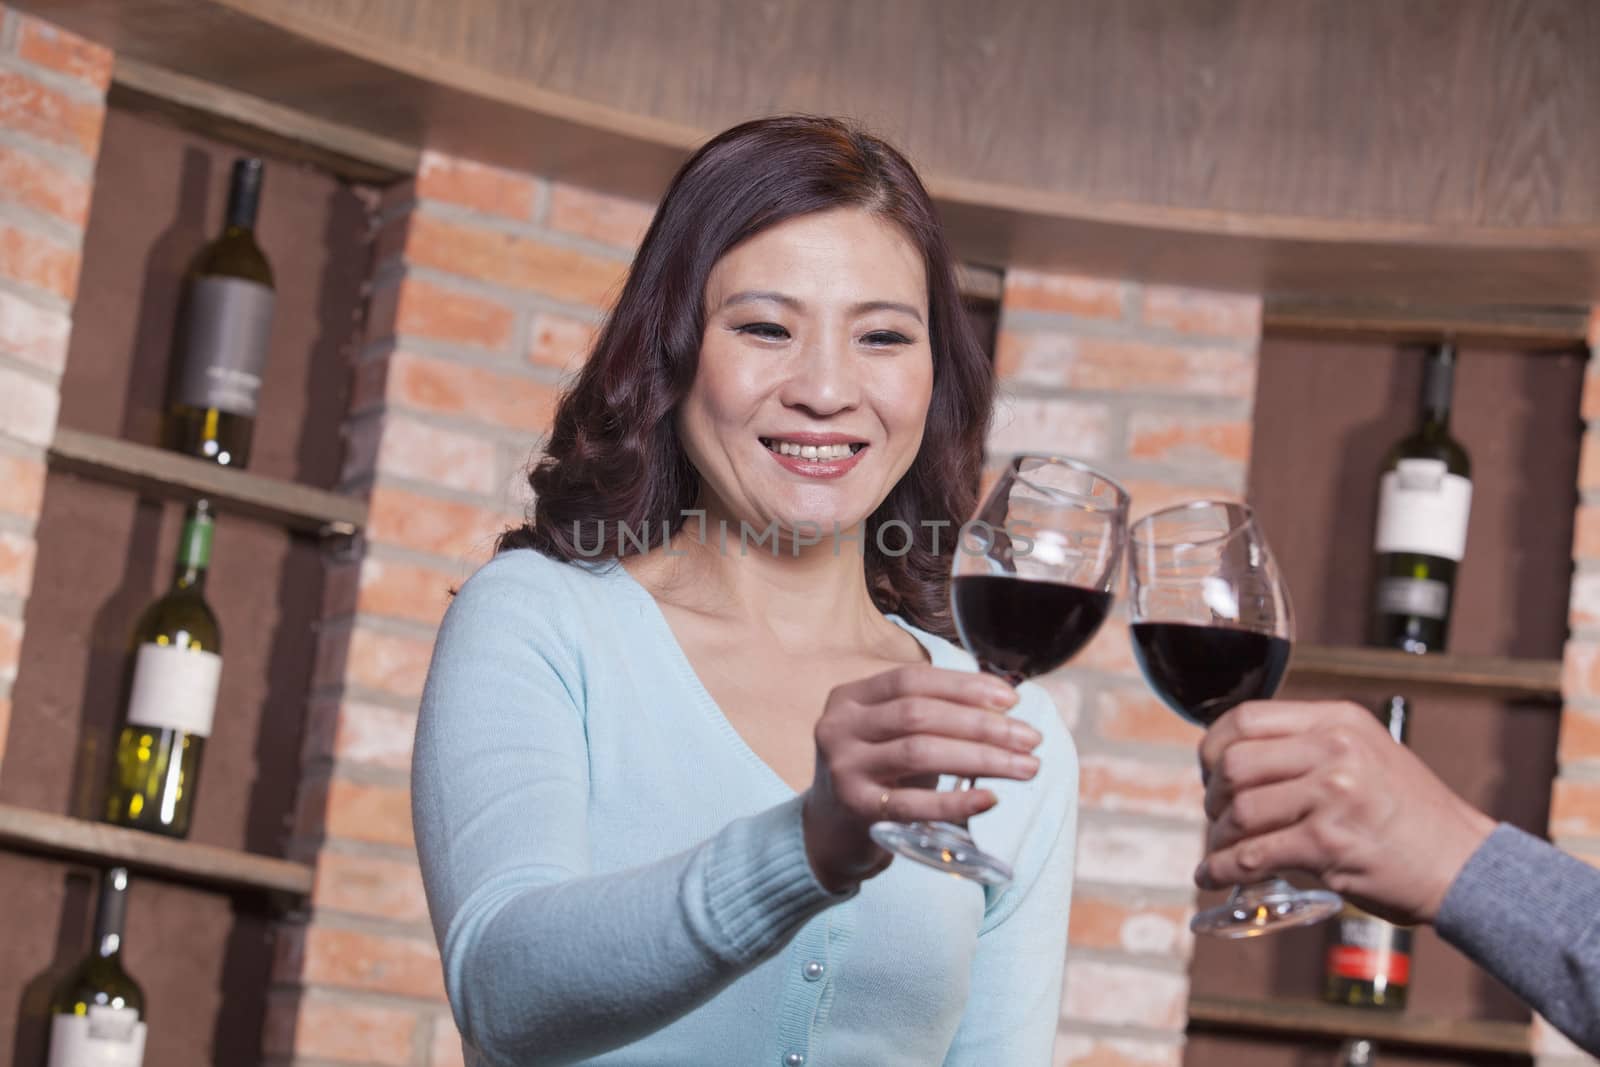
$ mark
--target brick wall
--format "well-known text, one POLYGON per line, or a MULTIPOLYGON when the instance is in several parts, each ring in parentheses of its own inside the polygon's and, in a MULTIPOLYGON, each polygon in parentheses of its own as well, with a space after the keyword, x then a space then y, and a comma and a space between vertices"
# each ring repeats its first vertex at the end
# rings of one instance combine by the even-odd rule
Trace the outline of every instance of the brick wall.
POLYGON ((36 546, 33 533, 41 510, 45 476, 44 451, 55 431, 61 376, 66 358, 90 196, 112 62, 110 52, 0 5, 0 759, 9 723, 11 686, 17 674, 26 601, 31 589, 36 546))
MULTIPOLYGON (((1590 358, 1581 404, 1581 416, 1585 423, 1578 480, 1579 500, 1573 535, 1574 572, 1569 603, 1570 637, 1565 649, 1562 687, 1564 704, 1559 735, 1558 774, 1552 788, 1549 834, 1555 843, 1600 867, 1600 363, 1590 358)), ((1540 1067, 1555 1067, 1594 1062, 1541 1019, 1536 1021, 1535 1041, 1540 1067)), ((1588 340, 1591 354, 1600 343, 1600 313, 1591 318, 1588 340)))
MULTIPOLYGON (((990 448, 997 453, 1023 448, 1050 448, 1097 462, 1130 489, 1135 517, 1188 498, 1242 496, 1249 454, 1260 309, 1259 299, 1103 279, 1012 270, 1006 275, 997 361, 1003 389, 990 448)), ((1186 928, 1195 900, 1190 876, 1201 855, 1203 812, 1194 752, 1199 733, 1152 697, 1137 673, 1127 635, 1125 605, 1075 663, 1045 679, 1079 746, 1081 765, 1079 848, 1058 1066, 1177 1065, 1181 1058, 1192 937, 1186 928)))
POLYGON ((369 495, 372 521, 355 558, 336 565, 331 575, 305 751, 297 847, 318 868, 310 920, 282 930, 266 1039, 269 1063, 442 1066, 462 1063, 448 1011, 412 846, 407 779, 415 712, 436 626, 452 588, 489 557, 498 531, 520 520, 527 499, 523 471, 547 426, 558 383, 586 348, 602 309, 614 295, 651 213, 647 206, 430 154, 415 181, 387 194, 375 240, 377 259, 366 344, 355 372, 344 489, 369 495))

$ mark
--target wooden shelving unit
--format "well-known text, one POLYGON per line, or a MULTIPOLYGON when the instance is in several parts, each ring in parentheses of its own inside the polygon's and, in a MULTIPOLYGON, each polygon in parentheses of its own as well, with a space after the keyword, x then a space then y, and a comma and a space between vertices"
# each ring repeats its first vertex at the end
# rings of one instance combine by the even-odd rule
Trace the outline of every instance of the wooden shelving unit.
POLYGON ((177 499, 207 498, 220 509, 276 523, 292 531, 322 536, 352 536, 366 524, 367 506, 357 499, 293 483, 222 467, 210 462, 156 448, 60 427, 49 450, 49 463, 59 469, 177 499))
POLYGON ((257 891, 294 901, 310 895, 314 877, 311 866, 255 854, 164 837, 160 835, 7 805, 0 805, 0 848, 91 863, 101 866, 119 865, 167 879, 229 891, 257 891))
POLYGON ((1334 1038, 1363 1037, 1384 1044, 1428 1049, 1508 1054, 1531 1056, 1530 1026, 1520 1023, 1412 1017, 1403 1012, 1394 1013, 1341 1007, 1304 1000, 1264 1001, 1196 996, 1189 1001, 1190 1029, 1298 1035, 1314 1035, 1334 1038))
POLYGON ((1555 661, 1444 654, 1415 655, 1396 651, 1354 647, 1296 646, 1289 671, 1289 680, 1322 679, 1393 682, 1406 685, 1449 687, 1499 695, 1528 698, 1559 699, 1562 663, 1555 661))

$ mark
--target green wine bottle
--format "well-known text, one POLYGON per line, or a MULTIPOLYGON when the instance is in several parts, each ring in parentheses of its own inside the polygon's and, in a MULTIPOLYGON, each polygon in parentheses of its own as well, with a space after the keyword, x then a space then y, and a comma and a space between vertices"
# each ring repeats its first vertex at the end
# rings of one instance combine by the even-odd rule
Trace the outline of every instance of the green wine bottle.
POLYGON ((1372 643, 1415 653, 1440 652, 1446 648, 1457 568, 1464 555, 1472 493, 1468 452, 1448 433, 1456 353, 1452 345, 1444 344, 1430 355, 1426 368, 1422 400, 1422 426, 1391 449, 1382 477, 1375 544, 1376 572, 1372 643))
POLYGON ((55 986, 50 1003, 51 1023, 47 1067, 141 1067, 147 1030, 144 996, 139 984, 126 972, 120 959, 129 879, 126 868, 114 868, 103 872, 94 929, 94 942, 88 954, 55 986))
POLYGON ((275 293, 271 267, 253 235, 263 178, 263 162, 253 159, 239 159, 233 167, 225 229, 200 255, 191 271, 179 335, 179 354, 165 429, 167 447, 230 467, 247 466, 256 413, 258 394, 267 354, 275 293))
POLYGON ((124 721, 115 750, 105 819, 110 822, 179 837, 187 836, 195 798, 205 738, 210 734, 221 672, 220 635, 216 617, 203 596, 214 526, 208 503, 201 499, 188 512, 179 549, 176 578, 170 590, 146 609, 133 631, 133 674, 124 721))

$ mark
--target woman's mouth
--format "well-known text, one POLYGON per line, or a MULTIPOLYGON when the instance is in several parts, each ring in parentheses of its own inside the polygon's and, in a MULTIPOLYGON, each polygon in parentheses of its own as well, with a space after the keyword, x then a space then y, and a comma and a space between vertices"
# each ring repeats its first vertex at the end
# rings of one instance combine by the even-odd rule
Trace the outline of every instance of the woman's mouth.
POLYGON ((854 467, 868 447, 865 442, 840 440, 822 443, 778 437, 761 437, 761 442, 781 466, 793 473, 815 478, 838 477, 854 467))

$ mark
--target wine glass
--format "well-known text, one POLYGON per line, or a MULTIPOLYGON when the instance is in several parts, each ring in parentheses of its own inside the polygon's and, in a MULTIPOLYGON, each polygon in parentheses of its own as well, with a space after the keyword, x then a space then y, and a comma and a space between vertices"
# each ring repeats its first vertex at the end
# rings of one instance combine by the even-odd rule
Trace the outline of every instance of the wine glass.
MULTIPOLYGON (((951 586, 952 610, 960 639, 982 669, 1013 684, 1054 669, 1075 655, 1098 630, 1109 610, 1126 539, 1128 495, 1118 484, 1078 460, 1040 454, 1013 455, 959 536, 951 586)), ((1006 886, 1013 876, 1008 862, 979 849, 967 827, 948 823, 878 821, 869 830, 879 846, 946 872, 994 886, 1006 886)), ((972 789, 973 780, 965 779, 955 788, 972 789)))
MULTIPOLYGON (((1206 728, 1236 705, 1273 696, 1290 660, 1294 626, 1288 592, 1252 509, 1241 503, 1200 501, 1161 510, 1134 523, 1130 538, 1131 628, 1135 655, 1149 685, 1168 706, 1190 721, 1206 728)), ((1190 925, 1195 932, 1233 938, 1249 937, 1324 920, 1340 910, 1341 897, 1325 890, 1298 890, 1280 878, 1246 887, 1236 887, 1225 904, 1196 914, 1190 925)))

